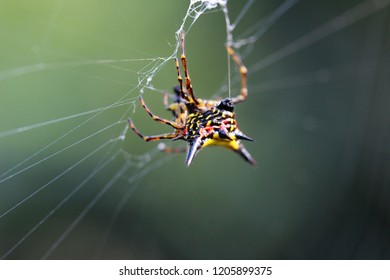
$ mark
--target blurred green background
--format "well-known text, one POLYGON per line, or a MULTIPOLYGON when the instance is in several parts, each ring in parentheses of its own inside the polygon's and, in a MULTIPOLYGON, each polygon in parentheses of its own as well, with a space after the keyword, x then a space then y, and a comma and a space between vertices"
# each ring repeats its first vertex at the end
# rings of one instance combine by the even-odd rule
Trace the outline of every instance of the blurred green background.
MULTIPOLYGON (((390 174, 389 117, 390 30, 388 1, 301 1, 288 11, 250 45, 239 50, 248 69, 249 99, 235 108, 241 130, 257 142, 244 144, 259 164, 253 168, 229 150, 208 148, 200 152, 189 169, 184 164, 184 155, 166 155, 155 152, 157 143, 145 143, 128 130, 125 141, 114 141, 126 127, 126 119, 131 116, 145 135, 168 132, 172 129, 152 121, 137 102, 139 78, 161 60, 152 59, 169 57, 175 49, 175 32, 179 29, 188 7, 189 1, 0 1, 0 256, 17 259, 35 259, 45 257, 59 259, 390 259, 390 174), (68 117, 75 117, 21 132, 11 132, 17 128, 68 117), (93 113, 86 112, 115 104, 118 100, 129 103, 93 113), (303 42, 308 43, 301 49, 283 57, 283 53, 303 42), (271 57, 281 58, 259 69, 271 57), (338 21, 331 20, 346 12, 338 21)), ((227 67, 225 48, 226 32, 223 14, 219 11, 205 13, 192 25, 187 21, 186 52, 195 93, 202 98, 214 97, 226 83, 227 67)), ((171 90, 177 83, 174 63, 171 59, 162 64, 151 83, 155 89, 145 89, 143 96, 154 113, 169 118, 162 104, 162 92, 171 90)), ((255 33, 268 23, 257 24, 280 8, 284 1, 266 0, 253 3, 232 34, 237 38, 255 33)), ((228 5, 232 22, 239 15, 248 1, 230 1, 228 5)), ((232 91, 238 94, 239 82, 234 70, 232 91)))

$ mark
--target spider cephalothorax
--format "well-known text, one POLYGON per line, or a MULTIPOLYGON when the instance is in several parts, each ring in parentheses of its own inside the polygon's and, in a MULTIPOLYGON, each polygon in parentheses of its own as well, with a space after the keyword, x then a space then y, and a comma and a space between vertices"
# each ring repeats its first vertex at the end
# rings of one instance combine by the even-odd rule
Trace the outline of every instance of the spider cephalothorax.
MULTIPOLYGON (((173 121, 161 118, 151 112, 146 105, 142 97, 139 97, 142 105, 146 112, 155 120, 161 123, 169 125, 175 129, 174 132, 153 136, 144 136, 136 129, 132 121, 129 118, 129 124, 132 130, 145 141, 154 141, 163 139, 182 140, 188 142, 186 164, 190 165, 197 152, 204 147, 213 145, 220 146, 233 150, 243 157, 246 161, 254 165, 255 161, 239 140, 245 140, 254 141, 242 133, 238 128, 234 112, 234 104, 238 103, 245 100, 247 96, 246 77, 247 70, 231 47, 226 48, 228 52, 236 63, 240 68, 241 78, 241 91, 239 95, 231 99, 217 100, 204 100, 195 97, 188 72, 184 50, 184 33, 182 36, 182 50, 181 61, 184 69, 186 89, 183 88, 183 81, 180 73, 178 61, 175 61, 178 76, 179 86, 174 88, 175 94, 173 104, 168 104, 168 95, 164 95, 164 103, 167 109, 173 113, 173 121)), ((173 150, 165 147, 163 150, 170 153, 173 150)))

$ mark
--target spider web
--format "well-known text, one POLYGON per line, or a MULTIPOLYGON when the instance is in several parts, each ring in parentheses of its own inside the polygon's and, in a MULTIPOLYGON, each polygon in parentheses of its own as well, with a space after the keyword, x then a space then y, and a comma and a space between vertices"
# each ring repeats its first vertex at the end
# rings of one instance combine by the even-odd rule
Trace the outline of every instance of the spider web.
MULTIPOLYGON (((389 72, 389 0, 345 1, 230 1, 171 1, 167 3, 131 3, 96 1, 79 3, 57 0, 40 5, 26 4, 22 8, 11 1, 2 4, 2 62, 0 70, 1 109, 0 114, 0 258, 71 258, 136 259, 147 258, 389 258, 390 246, 385 237, 389 230, 389 211, 388 132, 387 87, 386 76, 389 72), (163 92, 170 92, 177 80, 173 59, 180 54, 180 35, 186 33, 186 53, 195 94, 202 98, 228 97, 240 92, 240 75, 223 48, 227 44, 234 47, 248 68, 249 99, 235 108, 240 128, 257 141, 246 146, 259 162, 258 168, 251 168, 234 154, 222 149, 204 149, 190 168, 185 168, 183 156, 158 152, 157 143, 144 143, 128 129, 127 119, 131 117, 142 132, 148 135, 167 132, 171 129, 152 121, 139 104, 137 98, 141 93, 152 111, 158 115, 169 117, 162 104, 163 92), (312 228, 311 235, 306 231, 309 224, 312 228)), ((166 142, 177 147, 184 144, 166 142)))

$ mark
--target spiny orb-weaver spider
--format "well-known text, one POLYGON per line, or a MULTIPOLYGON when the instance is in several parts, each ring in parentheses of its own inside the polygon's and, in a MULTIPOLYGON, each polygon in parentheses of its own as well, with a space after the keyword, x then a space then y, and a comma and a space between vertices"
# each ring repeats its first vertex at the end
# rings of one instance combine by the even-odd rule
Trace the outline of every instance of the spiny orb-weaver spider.
MULTIPOLYGON (((136 129, 131 119, 129 119, 129 126, 137 135, 145 141, 155 141, 164 139, 183 140, 188 143, 186 161, 188 167, 197 153, 204 147, 213 145, 225 147, 237 153, 245 160, 254 166, 256 162, 239 140, 245 140, 254 141, 242 133, 238 128, 234 112, 234 105, 245 100, 248 94, 247 85, 247 70, 238 56, 230 46, 227 47, 227 51, 239 68, 241 76, 241 90, 239 95, 231 99, 217 100, 207 100, 196 98, 194 94, 193 89, 188 71, 186 58, 184 48, 184 33, 182 33, 181 40, 181 50, 182 48, 181 61, 184 69, 185 79, 185 90, 183 87, 183 80, 180 73, 178 59, 174 59, 176 67, 179 85, 174 88, 175 96, 172 104, 168 105, 168 94, 164 94, 164 104, 167 110, 171 111, 173 115, 173 121, 162 118, 152 113, 147 106, 141 96, 139 96, 140 101, 145 111, 156 121, 170 126, 174 128, 174 132, 151 136, 145 136, 136 129)), ((160 149, 166 152, 173 152, 186 151, 181 149, 175 150, 164 146, 160 149)))

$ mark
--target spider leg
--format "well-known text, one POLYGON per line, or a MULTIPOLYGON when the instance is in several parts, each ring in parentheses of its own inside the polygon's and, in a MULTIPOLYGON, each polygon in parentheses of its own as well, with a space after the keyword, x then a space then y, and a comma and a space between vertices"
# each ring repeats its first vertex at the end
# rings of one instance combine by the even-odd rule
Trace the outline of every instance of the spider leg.
POLYGON ((133 122, 130 118, 128 121, 129 122, 129 126, 133 131, 136 134, 145 141, 147 142, 151 141, 155 141, 163 139, 172 139, 177 137, 178 135, 178 133, 177 132, 151 136, 145 136, 138 131, 135 127, 133 122))
POLYGON ((187 148, 185 147, 179 147, 175 148, 165 145, 165 143, 161 143, 158 145, 158 149, 162 152, 166 153, 173 154, 183 153, 187 151, 187 148))
POLYGON ((233 98, 232 99, 232 103, 235 104, 243 101, 247 98, 248 94, 247 83, 247 69, 244 65, 239 57, 232 48, 233 47, 227 46, 227 51, 234 61, 239 67, 239 69, 241 77, 241 90, 239 95, 233 98))
POLYGON ((169 94, 168 92, 164 92, 163 99, 163 103, 166 109, 169 109, 169 103, 168 98, 169 100, 169 94))
POLYGON ((180 72, 179 64, 177 58, 175 58, 175 64, 177 72, 177 77, 179 84, 179 96, 185 100, 188 101, 190 101, 187 95, 184 94, 183 87, 183 80, 181 75, 180 72))
POLYGON ((183 126, 176 123, 172 121, 166 120, 168 119, 161 118, 158 116, 152 113, 146 105, 142 97, 140 95, 139 97, 140 101, 144 109, 155 121, 165 124, 169 125, 176 129, 182 129, 183 127, 183 126))
MULTIPOLYGON (((184 44, 184 32, 182 33, 181 42, 182 53, 181 56, 181 60, 184 70, 186 84, 186 88, 188 93, 195 104, 195 105, 199 105, 200 103, 199 101, 194 95, 190 77, 188 71, 186 60, 184 44)), ((180 84, 180 81, 179 82, 180 84)))

